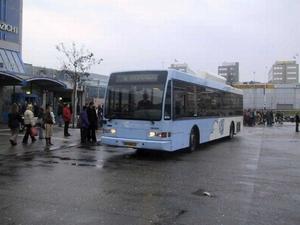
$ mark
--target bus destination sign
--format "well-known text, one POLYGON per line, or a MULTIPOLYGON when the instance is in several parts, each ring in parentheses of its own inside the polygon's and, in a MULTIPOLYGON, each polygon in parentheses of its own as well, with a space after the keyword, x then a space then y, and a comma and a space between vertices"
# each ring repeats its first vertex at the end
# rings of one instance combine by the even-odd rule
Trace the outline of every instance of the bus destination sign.
POLYGON ((117 74, 116 79, 116 83, 131 82, 157 82, 158 80, 158 74, 117 74))

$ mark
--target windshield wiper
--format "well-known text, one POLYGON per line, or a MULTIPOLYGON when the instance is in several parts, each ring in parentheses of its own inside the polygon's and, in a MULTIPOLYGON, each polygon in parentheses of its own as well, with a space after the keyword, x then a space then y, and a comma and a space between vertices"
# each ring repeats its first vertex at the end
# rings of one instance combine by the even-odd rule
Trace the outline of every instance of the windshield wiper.
POLYGON ((144 110, 144 111, 148 118, 151 122, 153 124, 155 124, 148 111, 149 110, 144 110))
POLYGON ((108 120, 109 122, 117 116, 121 114, 120 112, 118 113, 117 113, 113 115, 111 117, 110 116, 108 120))

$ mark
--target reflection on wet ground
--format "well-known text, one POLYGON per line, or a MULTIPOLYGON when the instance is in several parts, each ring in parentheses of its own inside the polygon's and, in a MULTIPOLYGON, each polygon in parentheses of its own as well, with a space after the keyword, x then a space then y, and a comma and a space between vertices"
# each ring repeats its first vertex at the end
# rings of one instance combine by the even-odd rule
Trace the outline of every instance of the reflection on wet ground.
MULTIPOLYGON (((114 169, 123 164, 129 164, 135 161, 134 165, 138 164, 141 166, 147 166, 147 162, 160 162, 164 161, 169 162, 176 163, 184 160, 185 156, 189 154, 186 150, 181 150, 173 152, 142 150, 137 150, 129 148, 118 148, 103 146, 99 143, 94 144, 74 145, 63 145, 58 148, 47 148, 43 151, 34 151, 26 152, 21 155, 16 154, 6 155, 5 158, 8 161, 17 163, 20 162, 27 162, 26 167, 31 166, 45 166, 42 164, 57 164, 62 163, 66 165, 91 167, 102 168, 114 168, 114 169), (40 162, 36 165, 27 164, 31 161, 40 162)), ((205 145, 205 149, 208 149, 211 143, 205 145)))
MULTIPOLYGON (((88 167, 100 169, 111 169, 115 170, 124 169, 124 165, 129 171, 132 164, 141 168, 144 167, 151 170, 151 163, 158 163, 165 162, 176 163, 185 161, 187 156, 189 158, 190 153, 185 150, 181 150, 173 152, 142 150, 138 150, 130 148, 118 148, 106 146, 102 146, 100 142, 94 143, 78 144, 62 140, 60 146, 56 147, 46 147, 41 151, 36 150, 25 152, 22 154, 16 154, 6 155, 4 160, 5 164, 9 163, 11 166, 15 166, 19 168, 42 167, 52 167, 55 165, 66 165, 80 167, 88 167)), ((209 151, 209 149, 223 140, 219 140, 214 142, 203 144, 199 150, 190 154, 198 155, 200 151, 209 151)), ((1 154, 0 159, 1 161, 1 154)))
POLYGON ((64 224, 216 224, 275 224, 279 221, 283 224, 298 224, 299 186, 299 145, 299 136, 294 137, 294 129, 287 127, 285 131, 271 129, 269 130, 246 128, 243 134, 230 141, 222 140, 199 146, 198 150, 189 154, 183 150, 172 153, 155 151, 137 151, 131 148, 119 148, 97 145, 68 145, 62 144, 63 148, 51 148, 46 151, 32 151, 19 155, 11 153, 5 160, 0 161, 0 182, 1 198, 0 223, 5 224, 37 224, 50 222, 63 220, 64 224), (28 221, 23 221, 24 217, 28 217, 28 221), (117 223, 112 221, 118 217, 117 223))

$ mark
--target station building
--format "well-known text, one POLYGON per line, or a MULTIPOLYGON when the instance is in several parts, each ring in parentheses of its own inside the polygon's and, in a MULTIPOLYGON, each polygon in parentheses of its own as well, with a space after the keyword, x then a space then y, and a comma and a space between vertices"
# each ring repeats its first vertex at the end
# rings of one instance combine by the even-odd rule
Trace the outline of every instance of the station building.
MULTIPOLYGON (((67 103, 71 103, 72 101, 71 97, 73 88, 65 74, 58 70, 42 67, 37 67, 23 62, 22 57, 22 26, 23 4, 23 0, 15 0, 11 1, 5 0, 0 0, 0 121, 7 121, 8 117, 8 112, 12 103, 19 103, 22 105, 26 102, 36 102, 40 105, 45 105, 50 102, 53 104, 54 112, 56 112, 57 102, 60 101, 67 103)), ((86 95, 86 89, 88 89, 84 81, 78 86, 77 101, 80 105, 85 105, 86 95)), ((104 84, 107 79, 100 76, 97 80, 99 85, 95 85, 94 79, 90 80, 91 86, 99 88, 100 86, 101 91, 97 90, 99 94, 104 95, 104 84)))
POLYGON ((260 83, 256 83, 254 84, 235 84, 232 86, 243 90, 243 104, 244 109, 255 109, 259 110, 263 109, 280 110, 300 110, 300 83, 282 84, 260 83))
POLYGON ((22 30, 23 0, 18 0, 10 1, 2 0, 0 2, 0 82, 0 121, 6 121, 8 112, 10 107, 13 102, 24 104, 25 101, 30 102, 36 102, 40 105, 49 102, 56 102, 60 95, 65 94, 69 96, 72 90, 67 83, 63 82, 56 78, 38 76, 29 73, 22 59, 22 30))

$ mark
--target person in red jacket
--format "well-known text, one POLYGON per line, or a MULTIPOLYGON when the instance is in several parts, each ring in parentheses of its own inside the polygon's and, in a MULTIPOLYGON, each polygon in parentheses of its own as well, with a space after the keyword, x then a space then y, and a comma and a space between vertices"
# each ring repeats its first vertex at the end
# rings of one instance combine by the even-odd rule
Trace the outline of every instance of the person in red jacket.
POLYGON ((69 124, 71 120, 71 114, 70 110, 69 105, 70 104, 66 103, 63 109, 64 126, 64 136, 70 136, 69 131, 68 133, 69 124))

